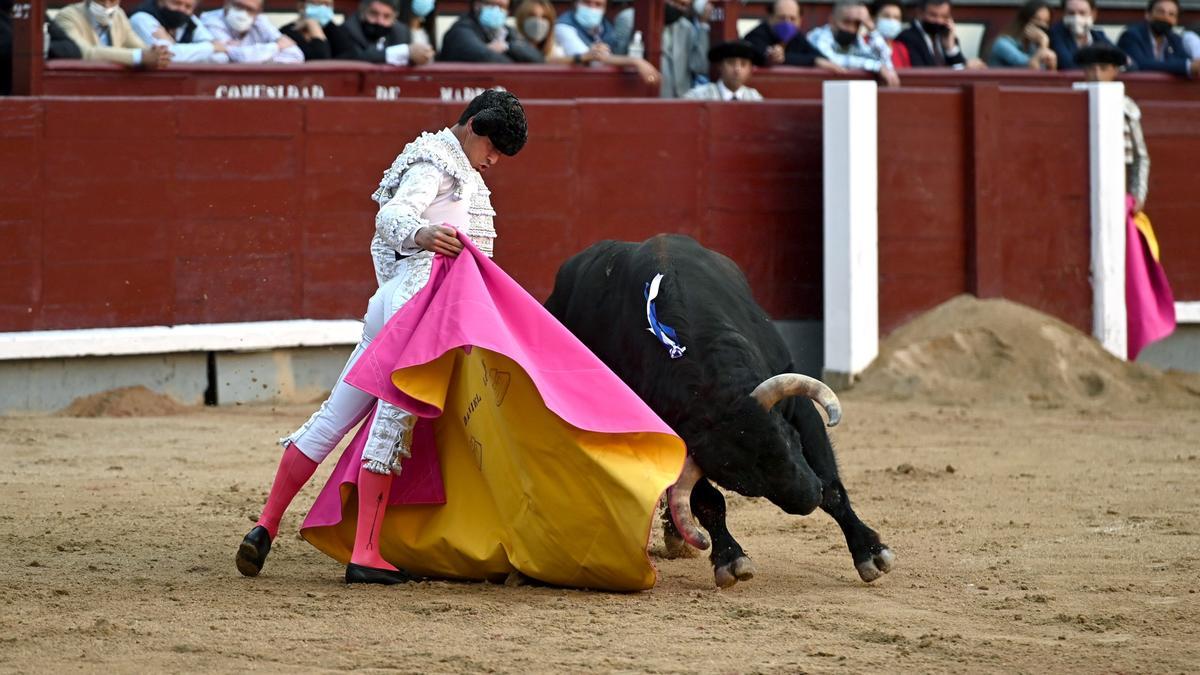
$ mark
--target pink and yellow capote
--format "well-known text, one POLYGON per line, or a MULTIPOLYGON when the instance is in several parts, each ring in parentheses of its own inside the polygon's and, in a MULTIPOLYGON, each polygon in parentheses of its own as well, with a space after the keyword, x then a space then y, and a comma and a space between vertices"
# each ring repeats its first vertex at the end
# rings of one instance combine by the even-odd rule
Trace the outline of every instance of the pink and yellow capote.
MULTIPOLYGON (((392 489, 379 542, 384 559, 421 576, 498 581, 516 571, 550 584, 615 591, 636 591, 652 587, 657 576, 645 549, 659 497, 679 476, 686 453, 684 442, 621 381, 520 286, 462 236, 465 250, 455 259, 437 256, 429 283, 392 318, 346 378, 350 384, 419 415, 412 451, 392 489)), ((351 557, 356 519, 355 487, 367 425, 363 425, 341 458, 302 526, 302 537, 343 564, 351 557)))

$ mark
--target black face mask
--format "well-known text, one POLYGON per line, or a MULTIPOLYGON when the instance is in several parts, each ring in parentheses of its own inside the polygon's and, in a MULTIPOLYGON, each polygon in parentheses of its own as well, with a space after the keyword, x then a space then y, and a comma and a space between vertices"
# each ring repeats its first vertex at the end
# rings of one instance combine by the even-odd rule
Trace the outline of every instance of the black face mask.
POLYGON ((948 26, 945 24, 921 21, 921 26, 925 33, 932 37, 937 37, 948 33, 948 26))
POLYGON ((1150 29, 1153 34, 1158 37, 1163 37, 1172 31, 1173 27, 1169 22, 1161 20, 1151 20, 1149 24, 1150 29))
POLYGON ((684 12, 668 2, 665 6, 665 25, 670 25, 684 17, 684 12))
POLYGON ((190 15, 184 12, 170 9, 163 7, 158 7, 157 12, 157 18, 164 28, 169 31, 173 31, 184 25, 188 22, 190 15))
POLYGON ((857 33, 838 29, 834 33, 834 38, 837 44, 844 49, 849 47, 855 43, 857 39, 857 33))
POLYGON ((391 32, 391 27, 369 22, 364 20, 361 23, 363 33, 366 38, 373 42, 385 37, 391 32))

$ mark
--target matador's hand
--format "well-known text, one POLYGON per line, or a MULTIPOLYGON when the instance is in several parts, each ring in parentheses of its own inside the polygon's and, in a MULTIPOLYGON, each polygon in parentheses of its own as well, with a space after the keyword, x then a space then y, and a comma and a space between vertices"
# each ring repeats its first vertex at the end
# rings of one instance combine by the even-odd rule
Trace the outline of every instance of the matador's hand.
POLYGON ((448 225, 442 225, 425 227, 418 230, 414 238, 416 244, 426 250, 452 258, 457 256, 461 251, 463 247, 462 243, 458 240, 456 230, 448 225))

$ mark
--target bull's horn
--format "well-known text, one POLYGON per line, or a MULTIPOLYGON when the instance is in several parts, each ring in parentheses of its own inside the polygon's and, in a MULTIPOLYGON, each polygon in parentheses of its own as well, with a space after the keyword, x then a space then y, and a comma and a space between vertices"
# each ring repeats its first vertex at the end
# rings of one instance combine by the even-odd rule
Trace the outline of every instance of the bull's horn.
POLYGON ((803 396, 815 401, 825 409, 828 415, 828 426, 836 426, 840 420, 841 414, 840 403, 835 393, 824 383, 814 378, 794 373, 785 373, 769 378, 756 387, 751 394, 768 412, 781 400, 790 396, 803 396))
POLYGON ((691 508, 690 501, 693 487, 703 476, 702 472, 691 456, 687 455, 683 468, 676 482, 668 491, 668 506, 672 520, 684 540, 693 547, 703 550, 709 548, 709 542, 707 537, 696 524, 691 508))

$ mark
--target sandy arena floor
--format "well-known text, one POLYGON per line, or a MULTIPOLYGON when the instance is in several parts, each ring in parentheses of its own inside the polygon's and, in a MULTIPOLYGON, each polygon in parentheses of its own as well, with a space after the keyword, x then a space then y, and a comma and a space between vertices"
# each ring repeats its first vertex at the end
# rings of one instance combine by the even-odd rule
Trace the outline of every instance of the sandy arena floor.
POLYGON ((622 595, 541 588, 434 582, 387 588, 348 588, 340 582, 342 568, 296 537, 300 516, 315 495, 315 485, 301 495, 261 578, 243 579, 234 570, 233 553, 263 501, 279 453, 272 441, 304 420, 310 407, 209 409, 163 418, 0 417, 0 535, 7 563, 0 569, 0 671, 178 671, 394 669, 407 672, 640 671, 770 672, 827 671, 1185 672, 1200 663, 1200 522, 1200 407, 1164 409, 1148 405, 1036 409, 1023 405, 953 407, 846 395, 846 419, 835 433, 845 482, 862 518, 881 532, 899 558, 893 573, 869 587, 858 580, 837 527, 827 516, 788 517, 766 502, 734 498, 730 526, 758 565, 759 577, 725 591, 715 590, 707 560, 658 560, 661 582, 652 592, 622 595))

